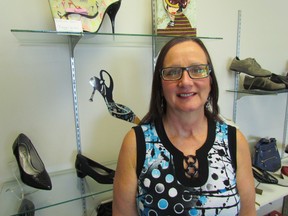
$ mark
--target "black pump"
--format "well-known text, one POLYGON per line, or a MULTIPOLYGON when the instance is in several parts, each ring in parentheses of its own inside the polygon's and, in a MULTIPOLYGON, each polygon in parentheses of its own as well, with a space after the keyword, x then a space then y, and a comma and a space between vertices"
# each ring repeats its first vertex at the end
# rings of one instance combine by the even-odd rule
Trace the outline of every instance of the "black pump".
POLYGON ((13 147, 13 152, 15 156, 19 169, 22 182, 32 187, 45 190, 52 190, 52 185, 50 177, 47 172, 43 163, 34 146, 29 138, 24 134, 20 133, 14 142, 13 147))
POLYGON ((115 175, 115 171, 92 160, 79 153, 78 153, 76 157, 75 166, 77 173, 78 178, 83 178, 88 175, 89 176, 99 183, 104 184, 113 184, 114 177, 115 175))

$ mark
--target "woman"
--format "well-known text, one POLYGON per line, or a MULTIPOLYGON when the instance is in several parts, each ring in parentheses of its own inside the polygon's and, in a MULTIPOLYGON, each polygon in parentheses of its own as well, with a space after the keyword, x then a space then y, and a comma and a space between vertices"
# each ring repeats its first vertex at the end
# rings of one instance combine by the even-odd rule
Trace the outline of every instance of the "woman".
POLYGON ((255 204, 254 182, 251 165, 251 161, 248 143, 242 133, 234 127, 228 125, 219 118, 218 99, 218 86, 210 56, 203 43, 198 39, 179 37, 171 40, 163 47, 158 57, 153 78, 152 91, 149 111, 140 124, 128 132, 123 141, 119 156, 114 183, 113 216, 123 215, 127 216, 138 215, 235 215, 248 216, 256 215, 255 204))

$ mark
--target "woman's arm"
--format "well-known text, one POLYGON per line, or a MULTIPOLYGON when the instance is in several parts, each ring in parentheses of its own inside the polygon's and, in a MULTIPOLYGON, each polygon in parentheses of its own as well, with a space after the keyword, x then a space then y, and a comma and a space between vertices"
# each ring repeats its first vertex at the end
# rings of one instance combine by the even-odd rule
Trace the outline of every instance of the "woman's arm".
POLYGON ((113 207, 112 212, 113 216, 134 216, 138 215, 136 207, 137 182, 136 169, 136 140, 135 133, 132 128, 127 134, 124 139, 122 145, 119 155, 113 186, 114 187, 113 192, 113 207))
POLYGON ((237 131, 237 166, 237 171, 236 175, 237 181, 237 187, 239 192, 240 198, 240 216, 256 216, 255 201, 255 188, 251 162, 251 156, 248 142, 247 141, 243 134, 238 130, 237 131))

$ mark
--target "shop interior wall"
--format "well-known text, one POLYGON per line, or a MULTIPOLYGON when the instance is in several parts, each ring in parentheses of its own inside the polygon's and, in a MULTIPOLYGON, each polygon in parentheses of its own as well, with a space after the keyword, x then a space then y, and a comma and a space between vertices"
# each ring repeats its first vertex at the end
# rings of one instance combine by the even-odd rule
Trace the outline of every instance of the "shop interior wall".
MULTIPOLYGON (((0 100, 0 148, 0 184, 12 178, 11 167, 16 164, 12 151, 12 145, 18 134, 22 132, 30 137, 49 172, 73 168, 76 152, 76 145, 69 60, 69 51, 66 44, 21 44, 9 30, 13 29, 54 30, 54 23, 50 11, 48 1, 29 0, 25 1, 1 1, 0 5, 2 9, 0 16, 1 20, 0 48, 0 100)), ((261 66, 283 76, 287 71, 288 30, 285 24, 288 19, 287 9, 288 4, 286 0, 269 1, 265 0, 244 1, 228 0, 215 1, 211 0, 203 0, 196 3, 198 36, 213 37, 222 37, 224 40, 204 40, 212 56, 220 88, 220 97, 219 104, 223 115, 229 119, 233 119, 233 94, 225 90, 234 88, 234 72, 229 71, 229 66, 236 53, 238 11, 241 10, 242 17, 241 22, 240 58, 254 57, 261 66)), ((82 148, 82 153, 99 162, 116 160, 123 136, 134 125, 111 117, 107 111, 103 99, 100 94, 96 92, 93 104, 89 100, 92 89, 88 82, 91 76, 98 76, 101 69, 107 70, 114 77, 114 100, 126 105, 134 110, 139 117, 143 117, 148 107, 152 73, 152 46, 130 47, 95 46, 82 44, 77 46, 75 50, 82 148)), ((282 145, 283 141, 283 130, 286 101, 286 93, 278 96, 252 96, 240 98, 237 104, 237 124, 251 142, 251 148, 258 137, 275 137, 282 145)), ((151 0, 123 0, 116 18, 116 32, 123 33, 131 33, 148 34, 152 32, 151 0)), ((107 16, 103 22, 100 32, 111 32, 111 26, 107 16)))

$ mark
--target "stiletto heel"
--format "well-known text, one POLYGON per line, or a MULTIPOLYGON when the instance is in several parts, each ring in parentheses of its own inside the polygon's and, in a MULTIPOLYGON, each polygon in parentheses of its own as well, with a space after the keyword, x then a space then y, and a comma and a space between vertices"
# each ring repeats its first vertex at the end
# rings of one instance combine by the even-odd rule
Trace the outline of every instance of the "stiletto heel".
POLYGON ((44 165, 35 148, 31 141, 24 133, 20 133, 14 142, 12 147, 19 169, 22 182, 32 187, 45 190, 51 190, 52 188, 51 180, 46 170, 44 165))
POLYGON ((111 76, 107 71, 101 69, 100 74, 100 78, 94 76, 94 77, 90 78, 90 83, 93 88, 93 91, 89 100, 92 102, 96 89, 102 95, 104 99, 109 112, 112 116, 132 123, 139 124, 140 120, 132 110, 126 106, 115 102, 113 99, 113 93, 112 93, 114 85, 113 80, 111 76), (103 78, 104 73, 108 75, 109 79, 109 80, 106 81, 109 83, 109 86, 106 85, 104 77, 103 78))
POLYGON ((99 29, 102 23, 106 13, 107 13, 110 19, 112 27, 112 33, 115 34, 115 18, 121 4, 121 0, 97 0, 92 1, 74 0, 49 0, 50 7, 52 14, 53 18, 58 19, 77 20, 81 21, 82 25, 83 31, 92 32, 97 32, 99 29))
POLYGON ((81 154, 77 154, 75 164, 76 171, 77 175, 79 178, 83 178, 87 176, 87 175, 94 179, 96 181, 103 184, 113 184, 114 177, 115 173, 115 171, 92 160, 88 158, 81 154))
POLYGON ((115 18, 118 11, 120 7, 121 3, 121 1, 120 1, 113 3, 108 9, 107 13, 110 19, 112 28, 112 32, 114 35, 115 31, 115 18))

